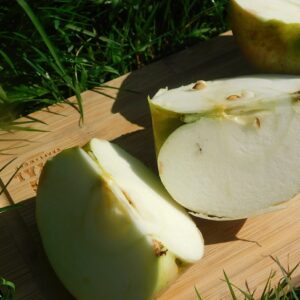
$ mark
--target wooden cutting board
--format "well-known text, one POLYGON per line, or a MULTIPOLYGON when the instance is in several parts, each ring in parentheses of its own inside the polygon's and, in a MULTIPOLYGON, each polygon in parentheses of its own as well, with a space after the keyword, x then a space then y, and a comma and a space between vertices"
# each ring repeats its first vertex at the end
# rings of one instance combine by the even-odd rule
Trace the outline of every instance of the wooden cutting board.
MULTIPOLYGON (((13 158, 16 159, 0 173, 2 186, 15 174, 9 185, 7 191, 0 196, 0 207, 15 203, 22 202, 18 208, 0 214, 0 275, 14 282, 17 288, 17 299, 25 300, 48 299, 73 299, 59 282, 51 268, 43 251, 36 226, 34 215, 35 203, 34 197, 40 172, 46 160, 66 148, 84 144, 93 137, 97 137, 114 141, 155 170, 155 159, 150 117, 147 102, 147 96, 152 95, 161 87, 174 87, 202 79, 206 80, 254 73, 250 66, 244 61, 231 36, 227 34, 185 50, 132 73, 123 76, 108 83, 109 88, 101 88, 83 93, 85 118, 83 126, 79 124, 79 113, 69 105, 56 105, 32 114, 31 117, 41 121, 27 125, 33 128, 46 131, 41 133, 32 131, 0 134, 0 168, 13 158)), ((174 282, 158 299, 163 300, 171 299, 180 300, 196 299, 195 286, 204 299, 231 299, 229 291, 224 281, 223 269, 234 284, 244 288, 246 279, 251 290, 257 287, 257 297, 272 270, 277 272, 273 282, 280 277, 281 273, 278 266, 271 257, 278 258, 284 267, 293 268, 300 260, 300 199, 290 201, 286 209, 245 220, 220 222, 195 219, 205 239, 205 255, 203 259, 191 267, 174 282)), ((294 283, 300 284, 300 267, 293 274, 294 283)), ((239 299, 244 298, 237 292, 239 299)))

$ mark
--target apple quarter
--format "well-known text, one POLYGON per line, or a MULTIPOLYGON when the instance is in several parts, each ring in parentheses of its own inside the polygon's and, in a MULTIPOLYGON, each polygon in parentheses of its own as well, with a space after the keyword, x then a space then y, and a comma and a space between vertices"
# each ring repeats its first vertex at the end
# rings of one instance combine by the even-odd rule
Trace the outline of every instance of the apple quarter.
POLYGON ((151 299, 172 281, 188 265, 202 258, 204 245, 201 233, 185 210, 172 200, 157 177, 139 161, 117 146, 107 141, 94 139, 83 148, 74 148, 65 150, 47 162, 41 176, 37 194, 36 209, 37 224, 46 253, 53 268, 64 285, 78 300, 118 299, 143 300, 151 299))

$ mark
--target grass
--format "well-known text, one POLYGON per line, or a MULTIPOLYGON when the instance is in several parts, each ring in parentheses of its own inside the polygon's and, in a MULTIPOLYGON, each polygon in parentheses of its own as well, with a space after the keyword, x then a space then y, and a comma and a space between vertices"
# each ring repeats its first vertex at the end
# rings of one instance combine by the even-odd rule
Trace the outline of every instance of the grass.
MULTIPOLYGON (((266 281, 264 288, 260 295, 256 295, 256 290, 251 291, 247 282, 245 282, 245 289, 240 288, 231 282, 225 271, 223 271, 224 276, 224 280, 226 283, 232 300, 241 300, 239 299, 249 300, 300 300, 300 287, 295 287, 292 282, 292 275, 297 268, 299 267, 299 263, 290 270, 284 268, 278 259, 271 257, 276 263, 280 270, 282 274, 282 278, 276 283, 278 284, 273 284, 272 280, 276 274, 276 272, 272 270, 269 276, 266 281)), ((195 289, 196 295, 198 300, 205 300, 201 296, 196 287, 195 289)))
POLYGON ((3 300, 14 300, 15 298, 15 287, 14 283, 11 282, 1 277, 0 278, 0 299, 3 300))
POLYGON ((133 0, 121 1, 83 0, 73 1, 69 0, 39 1, 19 0, 15 1, 3 0, 0 5, 0 38, 1 42, 0 53, 0 129, 5 130, 23 129, 22 127, 7 128, 6 124, 18 117, 24 115, 48 105, 63 101, 73 95, 77 96, 77 109, 83 118, 80 93, 85 90, 90 89, 120 75, 141 67, 172 53, 193 44, 198 41, 208 39, 227 29, 226 16, 226 8, 228 0, 215 0, 149 1, 133 0))

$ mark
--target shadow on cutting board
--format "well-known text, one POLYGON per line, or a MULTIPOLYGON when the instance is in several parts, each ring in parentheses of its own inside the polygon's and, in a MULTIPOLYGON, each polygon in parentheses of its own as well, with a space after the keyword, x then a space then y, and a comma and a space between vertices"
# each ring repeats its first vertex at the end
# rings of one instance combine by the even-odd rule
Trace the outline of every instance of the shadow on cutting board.
POLYGON ((16 300, 75 300, 62 285, 50 265, 42 246, 35 220, 35 199, 32 198, 21 203, 18 208, 1 213, 0 222, 0 276, 12 281, 16 287, 16 300))
POLYGON ((219 36, 209 41, 203 42, 154 63, 146 67, 133 72, 123 81, 115 101, 112 108, 112 113, 119 113, 125 118, 132 123, 137 124, 147 129, 151 126, 150 114, 147 101, 148 96, 152 97, 160 88, 173 88, 188 84, 200 80, 210 80, 247 75, 257 73, 245 60, 236 45, 232 36, 219 36))

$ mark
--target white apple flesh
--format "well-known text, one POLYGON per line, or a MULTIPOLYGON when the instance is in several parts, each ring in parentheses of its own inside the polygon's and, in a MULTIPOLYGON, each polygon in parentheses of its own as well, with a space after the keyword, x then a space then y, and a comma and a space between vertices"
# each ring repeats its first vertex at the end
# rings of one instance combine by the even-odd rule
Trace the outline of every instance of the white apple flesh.
POLYGON ((287 73, 300 74, 300 0, 266 0, 260 1, 238 0, 230 0, 230 18, 232 30, 237 41, 245 55, 252 63, 260 69, 266 72, 287 73))
POLYGON ((150 108, 161 109, 161 119, 157 113, 153 119, 155 135, 160 144, 157 148, 159 173, 163 183, 173 198, 194 214, 202 217, 222 220, 227 219, 239 219, 280 208, 284 202, 290 199, 300 191, 300 161, 299 157, 300 143, 300 78, 292 77, 274 77, 249 77, 203 82, 200 90, 195 83, 172 90, 161 90, 150 102, 150 108), (165 111, 176 113, 182 124, 174 127, 168 135, 160 133, 158 125, 169 120, 163 115, 165 111))
POLYGON ((199 231, 187 213, 171 199, 157 178, 140 162, 115 145, 105 141, 93 140, 84 149, 76 148, 66 150, 47 162, 40 179, 37 197, 36 211, 37 223, 45 250, 51 264, 58 276, 66 287, 78 300, 121 299, 141 300, 151 299, 163 288, 179 274, 183 265, 195 262, 203 256, 203 240, 199 231))

